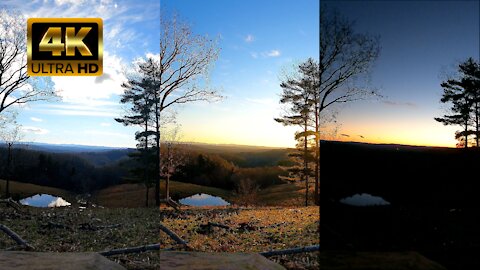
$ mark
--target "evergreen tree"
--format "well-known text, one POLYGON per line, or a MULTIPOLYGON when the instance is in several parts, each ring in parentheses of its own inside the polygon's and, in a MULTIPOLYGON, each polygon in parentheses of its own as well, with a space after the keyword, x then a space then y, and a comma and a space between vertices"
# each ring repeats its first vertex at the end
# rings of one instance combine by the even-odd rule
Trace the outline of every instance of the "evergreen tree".
POLYGON ((479 148, 480 132, 480 71, 480 63, 475 62, 475 60, 471 57, 463 63, 459 65, 459 68, 464 75, 465 82, 467 89, 466 88, 467 94, 471 100, 472 104, 472 110, 471 114, 472 120, 474 126, 475 142, 475 146, 479 148))
POLYGON ((129 155, 136 160, 139 167, 133 169, 132 172, 135 176, 134 179, 141 179, 146 188, 146 205, 148 208, 148 200, 149 188, 151 187, 156 174, 152 170, 152 165, 155 159, 150 148, 154 143, 159 133, 151 130, 152 120, 152 109, 155 102, 155 98, 156 86, 155 81, 144 68, 145 64, 139 63, 138 73, 121 86, 125 89, 120 103, 131 105, 126 116, 114 119, 118 122, 127 125, 141 126, 143 130, 136 132, 135 137, 138 142, 137 147, 138 152, 129 155), (136 176, 141 175, 140 178, 136 176))
POLYGON ((455 138, 460 141, 458 146, 468 147, 470 135, 476 135, 476 146, 478 146, 479 136, 478 138, 480 123, 480 93, 478 79, 479 68, 477 63, 471 58, 470 58, 458 66, 459 78, 455 79, 449 79, 441 83, 444 91, 441 100, 442 103, 451 103, 450 112, 452 113, 450 114, 435 118, 435 120, 444 124, 445 125, 458 125, 462 127, 462 131, 456 131, 455 138), (475 129, 471 129, 472 124, 475 129))
POLYGON ((314 72, 312 70, 314 60, 309 59, 300 65, 299 64, 296 71, 292 76, 288 76, 281 84, 283 91, 281 95, 280 103, 289 105, 285 114, 279 118, 275 118, 276 121, 286 126, 297 126, 302 129, 294 135, 297 142, 297 151, 289 155, 294 159, 296 166, 287 168, 293 178, 297 178, 305 182, 306 193, 305 200, 305 205, 308 206, 309 179, 313 171, 309 164, 314 160, 311 153, 311 143, 312 137, 316 138, 315 123, 315 117, 316 113, 315 106, 315 97, 314 93, 318 90, 315 80, 314 72))

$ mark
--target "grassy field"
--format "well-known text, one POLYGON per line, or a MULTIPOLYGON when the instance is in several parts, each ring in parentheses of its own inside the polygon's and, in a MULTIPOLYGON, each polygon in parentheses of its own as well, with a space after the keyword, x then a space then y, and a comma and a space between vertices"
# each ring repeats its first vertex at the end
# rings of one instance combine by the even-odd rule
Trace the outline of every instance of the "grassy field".
MULTIPOLYGON (((146 200, 146 190, 143 184, 121 184, 103 189, 93 194, 93 200, 100 205, 107 207, 144 207, 146 200)), ((184 198, 199 193, 207 193, 215 196, 219 196, 228 200, 233 198, 234 194, 226 190, 216 188, 178 182, 172 181, 170 187, 171 196, 175 198, 184 198)), ((152 187, 149 191, 149 206, 155 206, 154 188, 152 187)), ((165 189, 165 185, 163 181, 162 182, 161 188, 162 196, 165 189)))
MULTIPOLYGON (((129 208, 141 207, 145 207, 146 197, 146 189, 144 185, 138 184, 122 184, 106 188, 92 194, 92 200, 96 203, 105 207, 114 208, 124 207, 129 208)), ((154 188, 149 189, 149 206, 155 206, 154 188)))
MULTIPOLYGON (((201 209, 195 208, 187 209, 177 212, 170 210, 161 211, 161 217, 163 224, 179 235, 182 239, 186 240, 195 251, 212 252, 258 252, 306 246, 319 244, 319 207, 312 206, 310 207, 283 207, 229 208, 209 208, 201 209), (219 223, 227 226, 232 230, 227 230, 223 228, 211 227, 206 226, 209 222, 219 223)), ((319 252, 313 253, 299 254, 292 256, 278 256, 269 258, 290 269, 319 269, 318 260, 319 252)), ((161 248, 168 248, 177 247, 173 241, 165 234, 161 232, 160 237, 161 248)))
POLYGON ((258 198, 258 202, 260 205, 283 206, 289 206, 294 205, 299 206, 303 206, 305 202, 305 189, 293 184, 282 184, 280 185, 271 186, 263 190, 260 190, 258 198))
MULTIPOLYGON (((93 200, 100 205, 107 207, 145 207, 145 186, 138 184, 121 184, 101 190, 93 194, 93 200)), ((265 206, 303 206, 305 189, 292 184, 283 184, 269 187, 258 192, 257 199, 257 204, 265 206)), ((211 187, 203 186, 181 182, 171 181, 170 186, 170 194, 175 199, 183 198, 200 193, 204 193, 223 198, 230 202, 236 202, 235 193, 232 191, 211 187)), ((154 206, 154 187, 149 190, 149 206, 154 206)), ((161 186, 162 196, 165 189, 165 184, 162 180, 161 186)))
MULTIPOLYGON (((170 192, 171 196, 175 198, 175 197, 182 198, 191 196, 195 194, 202 193, 210 194, 211 195, 221 197, 229 201, 233 199, 235 195, 233 192, 226 190, 218 188, 204 186, 181 182, 171 181, 170 184, 170 192)), ((164 191, 165 189, 165 182, 161 182, 161 190, 164 191)))
MULTIPOLYGON (((277 205, 277 207, 257 207, 249 208, 229 207, 183 208, 180 213, 167 209, 158 210, 154 205, 154 189, 150 189, 150 208, 145 208, 145 186, 136 184, 123 184, 104 189, 93 194, 90 200, 106 208, 95 208, 80 209, 76 206, 61 208, 47 208, 23 207, 21 212, 0 204, 0 223, 9 227, 35 247, 37 251, 69 252, 96 251, 158 243, 160 221, 190 243, 196 251, 217 252, 257 252, 318 244, 319 207, 305 207, 290 206, 303 203, 303 192, 301 188, 289 184, 275 186, 259 191, 258 198, 261 204, 277 205), (215 228, 211 230, 204 227, 209 222, 216 222, 232 227, 231 231, 215 228)), ((207 193, 231 201, 235 201, 235 193, 226 190, 178 182, 171 182, 171 195, 181 198, 200 193, 207 193)), ((129 269, 159 269, 159 252, 151 252, 139 254, 110 257, 129 269)), ((11 194, 20 198, 40 193, 44 193, 61 196, 74 201, 75 194, 59 189, 15 182, 11 182, 11 194)), ((318 269, 318 252, 294 256, 282 256, 271 258, 289 269, 318 269)), ((4 234, 0 234, 0 250, 14 246, 14 242, 4 234)), ((173 243, 160 232, 160 240, 163 248, 174 247, 173 243)), ((1 187, 3 192, 5 182, 1 181, 1 187)))
MULTIPOLYGON (((257 198, 257 204, 267 206, 288 206, 292 205, 301 206, 304 204, 305 189, 292 184, 282 184, 269 187, 258 191, 257 198)), ((183 198, 200 193, 204 193, 221 197, 230 202, 236 202, 236 194, 232 191, 211 187, 202 186, 193 184, 172 181, 170 185, 171 186, 170 191, 171 196, 175 198, 183 198)), ((164 190, 165 186, 161 184, 161 189, 164 190)))
MULTIPOLYGON (((0 205, 0 224, 7 226, 34 247, 37 252, 98 252, 112 249, 158 243, 159 233, 158 225, 160 221, 160 210, 153 208, 120 209, 96 208, 79 209, 75 207, 49 208, 22 207, 23 211, 19 212, 11 208, 0 205)), ((123 265, 128 269, 160 269, 158 252, 147 252, 142 254, 112 256, 108 258, 123 265)), ((5 234, 0 232, 0 250, 7 249, 17 244, 5 234)))
MULTIPOLYGON (((146 199, 146 190, 143 184, 121 184, 115 186, 109 187, 93 193, 91 200, 96 203, 105 207, 116 208, 128 207, 126 208, 144 207, 146 199)), ((303 206, 305 189, 292 184, 282 184, 269 187, 258 192, 257 197, 257 204, 265 206, 303 206)), ((223 198, 230 202, 236 202, 236 194, 232 191, 211 187, 203 186, 181 182, 171 181, 170 188, 170 193, 173 198, 183 198, 200 193, 204 193, 223 198)), ((16 199, 20 199, 37 194, 47 194, 60 196, 70 202, 75 202, 75 194, 62 189, 31 184, 12 181, 10 183, 10 194, 16 199)), ((154 187, 149 189, 149 207, 155 206, 154 195, 154 187)), ((0 179, 0 198, 4 196, 6 181, 0 179)), ((162 180, 161 188, 162 194, 165 189, 165 185, 162 180)))
MULTIPOLYGON (((32 196, 36 194, 47 194, 59 196, 70 202, 75 201, 72 193, 62 189, 44 186, 35 185, 33 184, 10 181, 10 192, 11 196, 15 199, 20 199, 32 196)), ((0 197, 5 197, 6 181, 0 179, 0 197)))

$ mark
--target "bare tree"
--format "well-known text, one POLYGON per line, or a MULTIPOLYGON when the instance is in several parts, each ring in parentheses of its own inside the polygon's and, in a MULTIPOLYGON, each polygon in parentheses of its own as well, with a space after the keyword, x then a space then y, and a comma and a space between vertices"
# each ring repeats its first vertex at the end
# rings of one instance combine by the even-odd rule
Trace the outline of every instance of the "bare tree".
POLYGON ((176 172, 180 166, 185 164, 186 159, 187 155, 186 154, 185 145, 180 143, 179 130, 178 126, 168 131, 166 136, 163 137, 162 142, 162 152, 160 162, 160 175, 165 177, 165 197, 164 201, 168 204, 172 206, 176 207, 176 203, 173 202, 170 197, 170 179, 172 175, 176 172))
MULTIPOLYGON (((153 71, 153 75, 158 78, 159 88, 154 106, 156 127, 156 132, 160 135, 160 128, 161 113, 166 109, 175 104, 181 104, 198 101, 215 101, 221 98, 217 91, 213 90, 208 87, 208 72, 218 57, 219 50, 216 41, 211 39, 207 36, 195 35, 187 24, 179 20, 178 16, 174 15, 171 17, 162 14, 160 24, 160 44, 159 61, 155 58, 148 59, 151 66, 147 68, 153 71)), ((156 181, 155 195, 158 206, 160 202, 160 194, 159 187, 160 175, 158 175, 158 181, 156 181)), ((157 171, 160 171, 160 136, 157 136, 158 162, 157 171)))
POLYGON ((12 176, 12 157, 13 159, 12 150, 14 145, 22 139, 23 135, 21 131, 21 126, 17 123, 16 118, 16 113, 12 113, 8 119, 4 118, 0 119, 0 139, 6 144, 7 150, 7 158, 5 167, 6 183, 5 194, 6 198, 10 198, 10 179, 12 176))
POLYGON ((331 12, 324 6, 322 6, 320 17, 320 63, 319 67, 320 73, 320 83, 319 112, 336 103, 342 103, 354 101, 376 93, 370 89, 366 88, 360 87, 356 83, 364 75, 368 73, 371 68, 373 63, 379 55, 380 49, 378 38, 353 32, 353 23, 344 18, 336 11, 331 12), (351 85, 347 85, 350 81, 351 85))
MULTIPOLYGON (((363 99, 370 96, 377 96, 377 92, 364 85, 368 85, 367 79, 373 63, 378 58, 380 51, 379 38, 363 34, 355 33, 353 29, 353 23, 343 17, 335 10, 330 10, 326 5, 322 5, 320 13, 320 48, 319 77, 319 93, 316 97, 317 129, 320 133, 319 125, 323 116, 322 113, 334 104, 345 103, 363 99)), ((320 168, 320 136, 318 136, 318 175, 320 168)))
POLYGON ((29 77, 27 73, 27 54, 25 23, 26 20, 20 13, 3 9, 0 12, 0 114, 10 107, 16 104, 23 104, 34 101, 47 100, 56 95, 53 87, 53 83, 49 77, 29 77))
POLYGON ((250 178, 240 175, 236 181, 235 181, 236 200, 237 200, 239 205, 243 205, 246 206, 255 204, 258 200, 257 201, 258 196, 259 186, 250 178))

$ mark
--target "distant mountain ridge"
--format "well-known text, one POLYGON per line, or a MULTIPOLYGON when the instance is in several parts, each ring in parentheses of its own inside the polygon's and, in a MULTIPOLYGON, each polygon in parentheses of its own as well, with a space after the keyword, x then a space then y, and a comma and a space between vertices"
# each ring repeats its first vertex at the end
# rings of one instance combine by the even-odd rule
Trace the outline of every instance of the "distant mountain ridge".
POLYGON ((428 149, 455 149, 455 147, 435 146, 410 145, 405 144, 387 143, 371 143, 365 142, 345 141, 325 140, 321 140, 321 144, 336 144, 353 145, 369 147, 378 148, 384 148, 388 149, 389 148, 408 149, 412 150, 413 149, 423 150, 428 149))
MULTIPOLYGON (((276 165, 278 161, 283 160, 286 156, 287 148, 259 146, 238 145, 232 144, 212 144, 202 143, 180 142, 187 145, 189 149, 202 153, 207 153, 219 155, 229 161, 234 162, 242 167, 257 166, 269 166, 276 165)), ((15 149, 22 149, 42 152, 56 154, 72 154, 86 160, 96 167, 107 166, 128 158, 128 154, 137 150, 134 148, 98 146, 67 144, 54 144, 35 142, 20 142, 15 145, 15 149)), ((0 141, 0 148, 6 147, 4 143, 0 141)))
MULTIPOLYGON (((69 153, 92 152, 101 152, 115 150, 133 150, 136 148, 124 147, 94 146, 90 145, 66 144, 56 144, 36 142, 19 142, 16 146, 26 149, 57 153, 69 153)), ((215 144, 192 142, 179 142, 193 147, 211 151, 232 151, 236 152, 249 151, 275 150, 276 149, 286 149, 286 147, 253 146, 249 145, 225 144, 215 144)), ((4 142, 0 141, 0 148, 4 142)))
POLYGON ((19 142, 16 146, 21 148, 26 149, 41 151, 56 153, 70 153, 93 152, 101 152, 115 150, 124 150, 130 148, 124 147, 117 147, 95 146, 86 145, 66 144, 54 144, 34 142, 19 142))

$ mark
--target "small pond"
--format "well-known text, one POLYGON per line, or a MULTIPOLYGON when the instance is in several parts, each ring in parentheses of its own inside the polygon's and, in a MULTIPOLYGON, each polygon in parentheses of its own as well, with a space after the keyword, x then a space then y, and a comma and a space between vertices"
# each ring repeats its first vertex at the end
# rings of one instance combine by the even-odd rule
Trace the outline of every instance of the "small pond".
POLYGON ((224 198, 214 196, 207 194, 202 193, 200 194, 192 195, 192 196, 184 198, 179 200, 179 204, 180 203, 184 205, 195 206, 224 206, 229 205, 231 204, 223 199, 224 198))
POLYGON ((360 194, 356 194, 350 197, 347 197, 340 200, 341 203, 354 206, 371 206, 386 205, 390 205, 390 202, 386 201, 382 197, 374 196, 370 194, 364 193, 360 194))
POLYGON ((37 207, 55 207, 70 206, 71 204, 60 197, 54 196, 47 194, 36 194, 36 195, 20 200, 20 203, 24 205, 32 206, 37 207))

